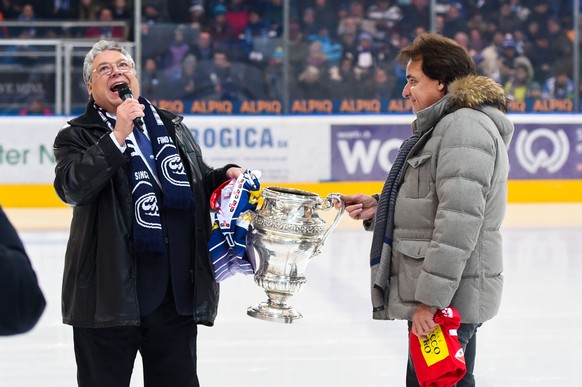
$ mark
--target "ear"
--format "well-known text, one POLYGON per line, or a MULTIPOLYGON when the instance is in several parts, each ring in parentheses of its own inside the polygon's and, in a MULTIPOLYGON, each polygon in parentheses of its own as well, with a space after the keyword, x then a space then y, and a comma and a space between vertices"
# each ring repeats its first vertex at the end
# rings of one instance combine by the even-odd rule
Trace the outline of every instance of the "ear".
POLYGON ((93 84, 89 83, 87 85, 88 94, 91 95, 92 93, 91 94, 92 90, 92 85, 93 84))
POLYGON ((446 90, 446 86, 442 81, 438 81, 437 85, 437 89, 442 92, 444 92, 446 90))

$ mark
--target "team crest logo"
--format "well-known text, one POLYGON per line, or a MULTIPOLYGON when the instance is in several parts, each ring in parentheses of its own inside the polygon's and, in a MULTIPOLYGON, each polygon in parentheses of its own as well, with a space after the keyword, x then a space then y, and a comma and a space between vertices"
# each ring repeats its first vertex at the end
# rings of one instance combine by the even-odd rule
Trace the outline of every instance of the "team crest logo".
POLYGON ((161 229, 160 217, 156 194, 152 192, 153 193, 147 193, 139 198, 135 203, 135 217, 139 225, 146 228, 155 229, 161 229))
POLYGON ((178 154, 172 154, 162 160, 160 164, 163 176, 172 184, 176 186, 189 186, 187 179, 186 173, 182 162, 178 154))

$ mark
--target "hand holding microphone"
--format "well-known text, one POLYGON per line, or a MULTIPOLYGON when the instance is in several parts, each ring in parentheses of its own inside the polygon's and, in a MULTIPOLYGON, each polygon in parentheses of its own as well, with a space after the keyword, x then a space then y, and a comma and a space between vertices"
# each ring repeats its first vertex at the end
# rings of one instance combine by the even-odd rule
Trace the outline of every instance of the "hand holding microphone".
MULTIPOLYGON (((115 87, 117 91, 122 101, 124 101, 128 99, 133 99, 133 97, 131 89, 128 84, 120 84, 115 87)), ((141 117, 137 117, 133 119, 133 123, 137 128, 143 132, 143 121, 141 117)))

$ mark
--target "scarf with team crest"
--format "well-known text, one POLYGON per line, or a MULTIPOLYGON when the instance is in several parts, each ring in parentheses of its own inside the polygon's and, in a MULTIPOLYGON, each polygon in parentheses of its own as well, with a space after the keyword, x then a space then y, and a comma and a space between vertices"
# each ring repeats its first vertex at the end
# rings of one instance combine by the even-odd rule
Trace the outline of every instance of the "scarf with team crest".
MULTIPOLYGON (((146 105, 144 121, 149 138, 138 128, 134 128, 133 132, 135 143, 131 136, 126 139, 127 148, 126 153, 130 161, 129 177, 134 208, 133 227, 133 249, 137 252, 164 253, 165 247, 159 205, 161 197, 162 207, 194 211, 194 200, 186 172, 172 139, 152 104, 145 98, 139 97, 139 103, 146 105)), ((115 119, 109 115, 101 108, 94 104, 101 117, 112 131, 115 125, 115 119)))

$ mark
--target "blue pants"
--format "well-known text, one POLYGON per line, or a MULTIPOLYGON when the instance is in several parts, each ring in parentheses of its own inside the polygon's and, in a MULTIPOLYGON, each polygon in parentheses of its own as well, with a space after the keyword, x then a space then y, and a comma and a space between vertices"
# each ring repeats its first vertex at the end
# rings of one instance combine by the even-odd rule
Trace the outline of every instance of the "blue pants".
MULTIPOLYGON (((476 353, 476 336, 477 328, 481 326, 481 324, 467 324, 461 323, 459 329, 457 330, 459 341, 463 349, 467 371, 463 378, 456 384, 456 387, 474 387, 475 383, 474 374, 473 376, 476 353)), ((406 387, 419 387, 419 384, 409 350, 406 378, 406 387)), ((411 320, 408 323, 408 327, 409 335, 412 324, 411 320)))

